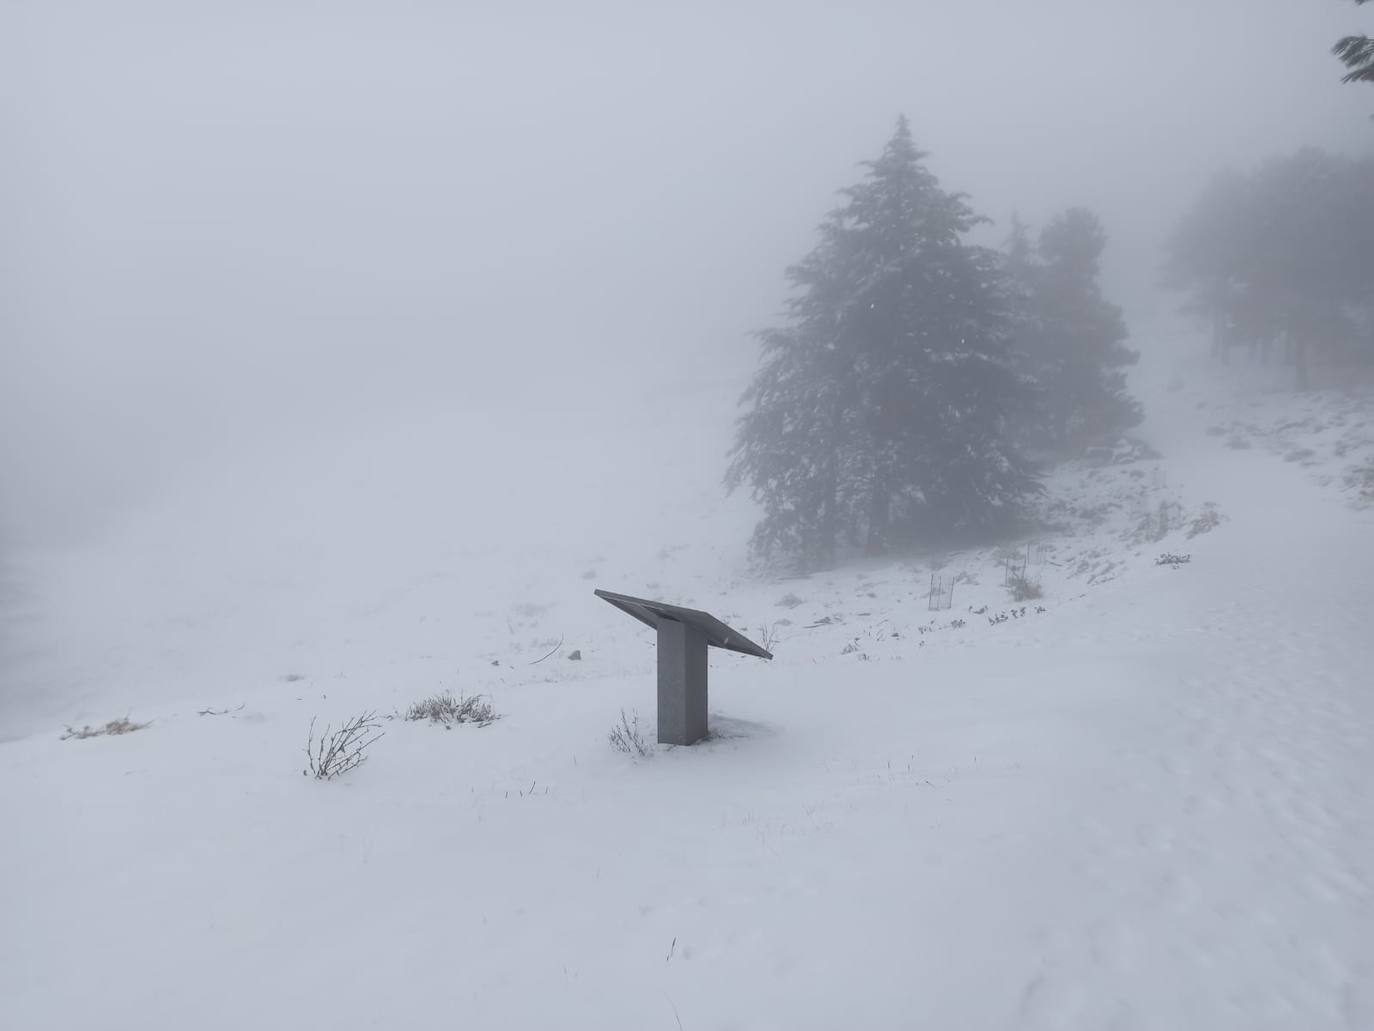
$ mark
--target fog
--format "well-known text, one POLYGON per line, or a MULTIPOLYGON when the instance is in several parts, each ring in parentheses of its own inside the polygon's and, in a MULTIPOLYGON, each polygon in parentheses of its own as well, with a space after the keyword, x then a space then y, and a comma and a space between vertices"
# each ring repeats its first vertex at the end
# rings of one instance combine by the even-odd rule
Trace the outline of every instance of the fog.
POLYGON ((940 0, 582 0, 0 0, 0 827, 0 1023, 17 1029, 312 1028, 536 1028, 1374 1028, 1374 695, 1367 690, 1374 571, 1374 87, 1346 84, 1331 44, 1374 27, 1374 5, 1342 0, 1048 0, 1019 4, 940 0), (606 606, 594 588, 698 610, 606 606))
POLYGON ((405 412, 475 405, 561 424, 635 393, 685 382, 744 383, 754 355, 748 333, 771 320, 784 297, 783 267, 810 247, 815 224, 905 111, 944 185, 967 191, 999 240, 1013 210, 1033 223, 1072 203, 1097 208, 1111 236, 1106 280, 1148 358, 1172 303, 1153 291, 1159 240, 1179 208, 1213 170, 1304 144, 1367 147, 1368 92, 1342 86, 1328 46, 1359 14, 1345 2, 1182 0, 1144 6, 1057 0, 1013 9, 956 3, 550 4, 12 3, 3 13, 3 345, 0 351, 0 445, 4 523, 13 541, 73 540, 226 455, 368 431, 405 412))

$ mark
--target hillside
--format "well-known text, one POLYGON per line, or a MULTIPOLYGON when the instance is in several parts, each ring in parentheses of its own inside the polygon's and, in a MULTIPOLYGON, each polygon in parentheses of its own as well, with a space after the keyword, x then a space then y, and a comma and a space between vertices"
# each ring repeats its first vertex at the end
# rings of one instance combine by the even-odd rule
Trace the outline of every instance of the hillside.
POLYGON ((1181 388, 1151 399, 1143 446, 1057 469, 1047 487, 1044 531, 1003 548, 925 556, 782 581, 747 566, 748 504, 721 500, 717 479, 729 423, 730 392, 706 387, 575 427, 477 412, 426 420, 332 451, 283 456, 194 487, 78 555, 35 557, 13 570, 0 727, 0 814, 13 832, 0 855, 0 992, 12 1028, 1007 1028, 1354 1028, 1374 1026, 1374 762, 1367 620, 1374 596, 1367 470, 1374 459, 1374 399, 1181 388), (610 748, 606 736, 623 711, 653 726, 651 634, 591 595, 596 585, 704 607, 774 645, 775 661, 712 656, 712 742, 637 759, 610 748), (362 767, 332 783, 302 776, 308 727, 375 709, 385 732, 362 767), (490 697, 501 719, 448 729, 395 717, 436 690, 490 697), (133 734, 62 740, 62 731, 125 716, 150 724, 133 734), (1012 602, 1006 564, 1023 560, 1042 597, 1012 602), (955 584, 950 608, 931 610, 931 577, 955 584), (717 412, 720 440, 700 439, 702 411, 717 412))

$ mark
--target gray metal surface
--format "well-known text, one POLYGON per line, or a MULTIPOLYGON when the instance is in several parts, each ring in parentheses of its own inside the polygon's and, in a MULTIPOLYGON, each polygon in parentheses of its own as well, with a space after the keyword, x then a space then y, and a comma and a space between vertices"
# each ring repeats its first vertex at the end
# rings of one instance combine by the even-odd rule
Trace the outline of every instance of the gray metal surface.
POLYGON ((773 655, 707 612, 597 589, 594 594, 656 630, 658 669, 657 702, 657 739, 661 744, 693 745, 708 735, 708 646, 770 659, 773 655))
POLYGON ((661 744, 690 745, 706 737, 708 732, 707 707, 707 644, 704 634, 694 626, 680 621, 663 619, 657 629, 658 673, 657 698, 657 739, 661 744))
POLYGON ((707 645, 767 659, 773 658, 772 654, 723 622, 706 612, 597 589, 596 595, 656 630, 665 619, 693 626, 705 637, 707 645))

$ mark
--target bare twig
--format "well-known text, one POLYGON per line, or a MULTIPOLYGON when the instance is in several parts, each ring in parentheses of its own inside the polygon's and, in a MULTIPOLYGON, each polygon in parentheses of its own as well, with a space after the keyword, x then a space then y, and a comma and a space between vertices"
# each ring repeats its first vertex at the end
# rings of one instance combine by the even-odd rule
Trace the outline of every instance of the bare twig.
POLYGON ((652 755, 652 748, 644 740, 639 724, 637 711, 628 717, 622 708, 620 722, 612 727, 608 738, 613 747, 633 757, 644 758, 652 755))
POLYGON ((760 626, 760 644, 767 651, 771 652, 775 651, 779 639, 778 632, 778 624, 774 623, 769 625, 760 626))
POLYGON ((674 1015, 679 1031, 685 1031, 680 1015, 675 1004, 669 995, 668 997, 665 991, 665 996, 668 1000, 673 1011, 674 1015))
POLYGON ((564 637, 562 635, 554 648, 544 655, 528 664, 531 665, 541 663, 554 654, 561 648, 564 642, 564 637))
POLYGON ((245 707, 246 703, 241 703, 238 707, 231 709, 227 708, 223 709, 218 709, 208 708, 198 711, 198 716, 217 716, 235 713, 242 711, 245 707))

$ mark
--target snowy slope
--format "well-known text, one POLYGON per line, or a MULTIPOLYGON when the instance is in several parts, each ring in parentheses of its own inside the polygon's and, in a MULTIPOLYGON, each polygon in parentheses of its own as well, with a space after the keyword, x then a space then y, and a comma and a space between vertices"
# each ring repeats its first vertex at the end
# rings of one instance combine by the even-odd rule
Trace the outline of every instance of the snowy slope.
MULTIPOLYGON (((311 479, 276 515, 255 504, 230 521, 182 506, 75 560, 29 605, 24 642, 3 667, 14 685, 0 745, 0 811, 12 832, 0 856, 0 997, 12 1028, 246 1028, 1374 1028, 1374 827, 1367 615, 1374 598, 1373 512, 1354 506, 1332 452, 1311 468, 1261 448, 1234 448, 1210 426, 1286 420, 1285 395, 1204 396, 1183 390, 1156 400, 1146 436, 1162 457, 1059 471, 1028 569, 1045 597, 1012 606, 998 548, 778 582, 748 574, 742 555, 748 506, 718 501, 719 442, 688 452, 619 433, 620 416, 566 438, 529 441, 530 474, 513 478, 481 464, 525 453, 509 437, 462 459, 454 483, 500 482, 507 502, 476 514, 448 491, 416 498, 413 483, 452 449, 419 447, 438 431, 429 423, 340 458, 330 477, 311 479), (776 661, 712 657, 713 742, 633 761, 605 742, 622 707, 651 723, 653 652, 648 632, 592 597, 592 586, 650 593, 712 609, 758 635, 777 636, 776 661), (442 729, 393 719, 362 769, 327 785, 301 776, 307 725, 369 708, 390 712, 439 687, 490 694, 504 718, 485 728, 442 729), (59 741, 61 727, 128 713, 153 725, 122 737, 59 741), (930 575, 959 577, 952 609, 928 611, 930 575), (211 562, 203 536, 228 524, 240 539, 211 562), (1191 556, 1179 566, 1155 564, 1163 552, 1191 556)), ((691 426, 701 404, 729 405, 713 392, 678 409, 655 400, 652 415, 691 426)), ((1374 406, 1328 397, 1353 422, 1374 406)))

